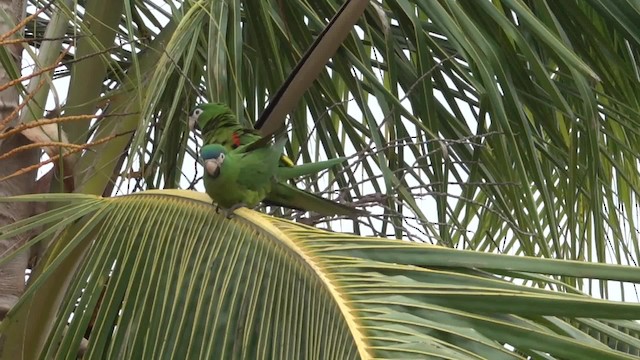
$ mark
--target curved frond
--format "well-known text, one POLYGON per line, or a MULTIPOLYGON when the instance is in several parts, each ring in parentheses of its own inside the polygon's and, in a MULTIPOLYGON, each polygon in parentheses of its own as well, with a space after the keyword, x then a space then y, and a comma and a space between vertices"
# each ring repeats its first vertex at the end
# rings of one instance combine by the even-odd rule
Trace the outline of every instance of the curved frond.
MULTIPOLYGON (((218 213, 204 194, 186 191, 151 191, 109 199, 83 196, 56 199, 70 201, 60 209, 76 210, 76 216, 60 223, 60 211, 47 212, 30 222, 48 227, 58 234, 57 245, 45 260, 44 271, 34 274, 29 290, 0 326, 7 339, 5 353, 14 356, 54 358, 74 357, 85 334, 88 338, 85 358, 159 358, 181 356, 188 358, 236 357, 247 358, 399 358, 436 357, 462 359, 495 358, 515 359, 544 353, 549 358, 596 356, 603 359, 623 359, 640 351, 639 329, 628 321, 640 318, 640 305, 594 299, 560 281, 558 277, 607 279, 640 283, 640 268, 518 257, 454 250, 438 246, 333 233, 240 208, 231 220, 218 213), (52 287, 63 278, 69 279, 65 287, 52 287), (524 281, 535 281, 536 287, 519 285, 524 281), (33 337, 21 338, 24 330, 33 337)), ((48 199, 47 195, 21 197, 25 201, 48 199)), ((0 229, 4 237, 22 225, 0 229)))

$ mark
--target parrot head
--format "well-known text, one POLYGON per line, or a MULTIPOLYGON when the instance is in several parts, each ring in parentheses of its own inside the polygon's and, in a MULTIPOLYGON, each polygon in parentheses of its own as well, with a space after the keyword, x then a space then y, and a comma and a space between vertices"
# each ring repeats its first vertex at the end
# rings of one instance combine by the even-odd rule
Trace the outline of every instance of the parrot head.
POLYGON ((194 130, 194 128, 198 128, 201 130, 205 129, 205 128, 209 122, 219 120, 221 115, 231 115, 232 113, 230 109, 226 104, 220 103, 206 103, 197 106, 193 111, 189 117, 189 126, 190 130, 194 130))
POLYGON ((204 161, 205 172, 206 171, 208 175, 214 178, 220 175, 220 170, 224 162, 226 150, 225 147, 219 144, 212 144, 210 145, 205 145, 201 150, 201 156, 204 161))

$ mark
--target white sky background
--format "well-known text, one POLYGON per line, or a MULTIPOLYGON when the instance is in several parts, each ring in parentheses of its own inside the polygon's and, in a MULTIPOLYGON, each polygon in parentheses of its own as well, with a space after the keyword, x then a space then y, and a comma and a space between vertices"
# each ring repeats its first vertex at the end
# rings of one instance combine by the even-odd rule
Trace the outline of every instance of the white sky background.
MULTIPOLYGON (((410 218, 415 215, 407 210, 403 215, 407 216, 404 220, 404 225, 406 232, 415 235, 414 240, 431 243, 432 241, 418 231, 423 226, 417 221, 410 218)), ((435 201, 431 195, 416 199, 421 209, 428 219, 435 224, 438 222, 435 201)), ((638 293, 630 283, 621 292, 617 282, 610 285, 610 299, 621 299, 623 291, 626 301, 638 301, 638 293)), ((183 169, 184 175, 181 180, 181 188, 187 188, 193 176, 195 165, 192 158, 186 157, 183 169)), ((344 232, 353 232, 353 221, 334 220, 328 224, 332 230, 344 232)), ((54 81, 58 99, 63 103, 66 98, 69 82, 67 78, 54 81)), ((378 124, 384 119, 384 115, 375 101, 372 97, 369 106, 378 124)), ((449 201, 453 203, 457 202, 456 196, 461 195, 461 187, 452 185, 448 187, 450 192, 449 201)), ((352 103, 347 105, 347 112, 356 119, 363 118, 359 108, 352 103)), ((25 52, 23 59, 23 74, 30 74, 33 62, 25 52)), ((469 109, 464 114, 468 117, 471 130, 476 128, 476 120, 469 109)), ((127 187, 132 182, 120 182, 121 188, 117 193, 122 194, 131 192, 127 187)), ((375 191, 369 184, 361 187, 362 194, 369 194, 375 191)), ((55 108, 54 96, 50 95, 47 104, 47 110, 55 108)), ((598 282, 592 282, 593 287, 591 292, 594 296, 598 296, 598 282)), ((355 154, 355 150, 350 143, 344 147, 349 157, 349 151, 355 154)), ((367 175, 360 169, 356 169, 356 179, 367 175)), ((194 186, 196 190, 204 192, 204 188, 201 181, 194 186)), ((45 174, 52 166, 48 165, 40 169, 39 174, 45 174)), ((318 144, 315 135, 308 145, 312 148, 318 144)), ((410 164, 413 159, 410 154, 405 154, 405 161, 410 164)), ((436 91, 436 95, 446 107, 446 100, 436 91)), ((166 10, 171 11, 167 4, 159 1, 160 6, 166 10)), ((407 178, 409 185, 419 185, 415 180, 407 178)), ((374 214, 380 214, 382 209, 378 207, 372 210, 374 214)), ((361 227, 363 235, 368 235, 366 227, 361 227)), ((466 109, 467 104, 460 101, 461 109, 466 109)), ((202 175, 202 167, 198 165, 198 174, 202 175)), ((410 108, 409 102, 405 100, 402 104, 410 108)), ((400 88, 400 98, 405 95, 400 88)), ((354 159, 350 159, 350 164, 354 164, 354 159)), ((327 224, 320 224, 319 227, 325 227, 327 224)), ((382 82, 382 77, 380 73, 379 78, 382 82)), ((451 178, 453 183, 456 179, 451 178)), ((510 253, 515 253, 514 249, 510 253)))

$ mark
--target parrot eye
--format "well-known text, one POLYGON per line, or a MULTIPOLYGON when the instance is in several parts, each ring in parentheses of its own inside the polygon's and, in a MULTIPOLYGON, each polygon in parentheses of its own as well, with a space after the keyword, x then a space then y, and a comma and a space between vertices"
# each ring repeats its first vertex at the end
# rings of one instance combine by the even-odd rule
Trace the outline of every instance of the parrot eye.
POLYGON ((197 117, 198 117, 202 114, 203 110, 199 108, 198 108, 193 111, 192 116, 197 117))
POLYGON ((219 157, 220 162, 221 161, 224 161, 225 158, 225 154, 223 153, 221 153, 219 157))

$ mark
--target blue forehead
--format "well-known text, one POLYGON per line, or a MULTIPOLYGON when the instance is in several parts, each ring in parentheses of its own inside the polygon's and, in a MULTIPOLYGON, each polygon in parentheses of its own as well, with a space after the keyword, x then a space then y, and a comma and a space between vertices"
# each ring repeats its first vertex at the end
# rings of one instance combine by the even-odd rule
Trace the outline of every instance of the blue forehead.
POLYGON ((208 145, 204 146, 201 150, 201 157, 206 160, 211 159, 218 158, 221 154, 225 153, 225 149, 222 145, 218 144, 211 144, 213 145, 208 145))

